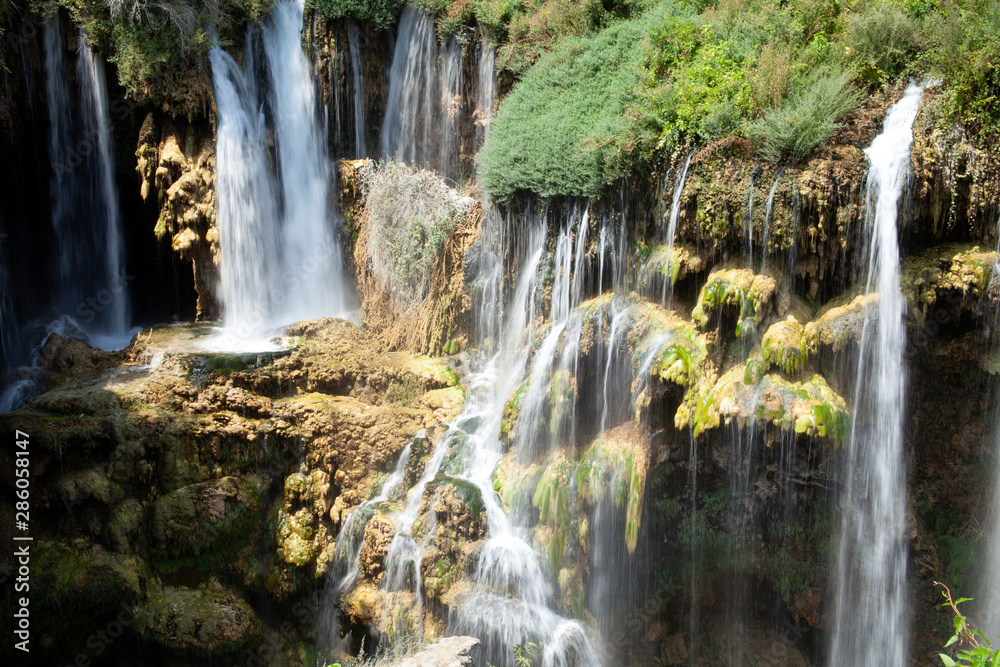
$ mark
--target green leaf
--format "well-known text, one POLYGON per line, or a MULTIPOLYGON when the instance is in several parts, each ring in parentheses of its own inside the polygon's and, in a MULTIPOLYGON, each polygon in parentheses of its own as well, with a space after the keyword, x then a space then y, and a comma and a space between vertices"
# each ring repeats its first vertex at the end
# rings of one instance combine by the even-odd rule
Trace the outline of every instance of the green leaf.
POLYGON ((944 654, 939 654, 939 656, 942 660, 943 664, 947 667, 955 667, 957 663, 953 659, 948 656, 944 654))

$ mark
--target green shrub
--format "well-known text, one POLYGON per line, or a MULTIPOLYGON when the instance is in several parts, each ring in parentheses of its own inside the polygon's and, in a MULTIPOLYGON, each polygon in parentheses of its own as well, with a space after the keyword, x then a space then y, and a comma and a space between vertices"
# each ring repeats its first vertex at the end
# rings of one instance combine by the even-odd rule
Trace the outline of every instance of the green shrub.
POLYGON ((811 77, 796 90, 778 107, 768 112, 750 128, 752 137, 761 144, 761 152, 770 159, 778 159, 787 153, 797 159, 803 159, 818 146, 831 138, 839 128, 837 121, 840 117, 858 107, 861 99, 850 83, 850 72, 835 71, 822 71, 811 77))
POLYGON ((318 10, 328 20, 350 18, 359 23, 371 23, 380 29, 387 30, 394 25, 406 0, 307 0, 307 5, 318 10))
POLYGON ((846 42, 853 51, 853 58, 863 81, 870 83, 878 83, 894 79, 905 72, 914 62, 922 44, 922 23, 905 12, 902 7, 890 2, 871 1, 861 11, 854 13, 847 20, 846 42))
POLYGON ((950 118, 961 122, 982 140, 993 143, 1000 130, 1000 4, 992 0, 952 0, 941 3, 941 8, 928 22, 934 29, 934 45, 929 55, 936 71, 943 76, 945 105, 950 118))
POLYGON ((545 56, 525 76, 501 106, 478 162, 480 179, 491 196, 499 200, 509 199, 517 189, 526 189, 545 197, 557 195, 595 195, 620 175, 618 155, 629 133, 624 116, 626 108, 636 99, 634 89, 638 85, 644 30, 640 21, 618 22, 592 38, 566 40, 545 56))
POLYGON ((732 58, 725 43, 715 42, 706 37, 688 62, 682 62, 666 85, 669 91, 661 108, 661 118, 664 125, 661 135, 661 141, 681 138, 702 141, 729 134, 747 114, 751 105, 751 93, 744 68, 732 58))

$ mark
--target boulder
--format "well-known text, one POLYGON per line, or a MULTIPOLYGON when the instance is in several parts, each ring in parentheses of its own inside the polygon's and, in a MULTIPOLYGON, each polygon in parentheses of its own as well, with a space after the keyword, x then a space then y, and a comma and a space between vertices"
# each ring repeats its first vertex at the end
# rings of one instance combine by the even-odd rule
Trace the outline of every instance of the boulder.
POLYGON ((414 655, 407 658, 398 663, 393 667, 472 667, 479 663, 480 643, 478 639, 471 637, 456 636, 445 638, 427 647, 414 655))
POLYGON ((183 587, 165 588, 140 608, 135 620, 136 630, 145 642, 164 648, 173 653, 198 657, 214 655, 224 658, 255 647, 261 640, 261 623, 250 606, 238 593, 211 582, 206 588, 190 589, 183 587))

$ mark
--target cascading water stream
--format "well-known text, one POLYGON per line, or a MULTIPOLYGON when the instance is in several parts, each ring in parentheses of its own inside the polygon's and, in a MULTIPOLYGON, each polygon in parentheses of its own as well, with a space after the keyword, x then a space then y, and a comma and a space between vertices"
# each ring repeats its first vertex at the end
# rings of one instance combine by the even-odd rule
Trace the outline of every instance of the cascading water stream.
POLYGON ((77 43, 76 76, 80 94, 75 103, 68 84, 58 15, 43 27, 43 43, 49 125, 49 154, 52 166, 51 184, 52 220, 57 239, 56 296, 52 304, 56 316, 67 321, 58 328, 86 338, 91 345, 105 349, 118 349, 128 344, 133 333, 129 328, 130 308, 127 285, 129 278, 124 272, 124 246, 116 180, 110 110, 103 62, 91 50, 86 36, 81 30, 77 43))
MULTIPOLYGON (((278 207, 267 151, 267 132, 264 116, 257 102, 257 93, 252 76, 246 76, 233 59, 218 46, 209 50, 219 119, 216 136, 217 182, 218 203, 217 217, 223 261, 220 268, 221 290, 226 328, 240 338, 251 338, 266 325, 271 315, 272 289, 280 283, 280 229, 275 223, 278 217, 278 207), (234 260, 235 258, 254 258, 254 262, 234 260)), ((247 71, 252 73, 253 53, 249 34, 246 56, 247 71)))
POLYGON ((668 306, 673 294, 673 283, 671 279, 672 273, 673 251, 676 235, 677 224, 680 212, 680 201, 694 152, 692 150, 685 159, 684 167, 678 175, 675 184, 671 205, 666 233, 664 241, 667 247, 666 264, 664 271, 665 278, 661 302, 664 307, 668 306))
POLYGON ((262 350, 282 325, 323 316, 345 316, 349 308, 348 289, 342 275, 342 258, 338 239, 339 215, 329 206, 331 173, 323 125, 318 117, 316 95, 310 66, 302 47, 303 0, 279 0, 262 30, 269 83, 269 106, 273 114, 274 163, 272 167, 269 140, 260 90, 257 85, 252 33, 247 36, 247 52, 242 70, 218 45, 210 51, 220 124, 217 141, 217 190, 220 237, 224 332, 209 345, 232 350, 262 350))
MULTIPOLYGON (((504 309, 509 315, 496 353, 483 370, 483 376, 495 379, 482 384, 484 391, 474 393, 467 399, 465 415, 483 420, 472 438, 474 448, 466 478, 480 489, 487 514, 488 538, 481 552, 473 581, 475 585, 460 604, 453 630, 478 636, 483 640, 486 655, 491 662, 506 665, 511 663, 510 647, 531 640, 543 640, 542 666, 568 665, 575 655, 580 665, 600 664, 583 628, 576 622, 559 617, 549 609, 549 582, 524 529, 516 526, 505 513, 492 486, 493 472, 501 457, 499 435, 505 400, 521 382, 531 350, 530 304, 537 299, 542 283, 538 274, 546 236, 544 221, 535 219, 528 232, 529 242, 518 275, 518 283, 511 301, 504 309)), ((555 253, 551 337, 556 328, 565 329, 569 311, 568 297, 572 292, 568 268, 571 264, 569 235, 564 230, 557 245, 565 251, 555 253), (556 324, 556 317, 562 317, 563 323, 556 324), (562 298, 566 306, 554 303, 562 298)), ((535 362, 551 367, 552 362, 539 360, 544 354, 540 347, 535 362)), ((554 346, 547 354, 554 355, 554 346)))
POLYGON ((901 100, 888 109, 883 131, 865 151, 871 165, 867 183, 866 244, 869 251, 867 294, 878 293, 877 306, 867 305, 859 349, 856 386, 850 441, 844 461, 844 485, 841 498, 842 524, 834 581, 835 595, 830 665, 908 665, 909 634, 906 613, 906 464, 903 454, 903 422, 905 379, 904 348, 905 344, 904 301, 900 286, 900 264, 897 231, 898 208, 910 166, 912 127, 921 98, 922 87, 910 86, 901 100))
POLYGON ((327 141, 318 117, 315 87, 310 71, 310 66, 302 47, 303 0, 279 0, 264 28, 264 43, 271 79, 270 97, 275 119, 275 140, 280 167, 279 176, 283 208, 282 278, 286 282, 284 316, 287 321, 305 320, 327 315, 342 315, 346 311, 345 288, 341 274, 341 251, 335 232, 333 211, 329 209, 331 171, 326 149, 327 141))
POLYGON ((475 144, 475 150, 479 150, 487 139, 493 118, 496 101, 496 88, 497 84, 495 67, 496 55, 496 50, 495 46, 484 41, 480 44, 480 48, 477 71, 478 75, 477 88, 477 100, 474 120, 476 137, 475 144))
MULTIPOLYGON (((105 288, 113 291, 111 303, 106 305, 103 318, 98 314, 101 325, 98 329, 110 346, 124 346, 132 338, 128 328, 129 308, 127 296, 127 284, 123 270, 124 248, 115 175, 115 168, 108 97, 103 61, 99 61, 92 51, 85 35, 80 32, 77 75, 81 86, 84 136, 95 136, 99 168, 93 196, 96 211, 104 225, 104 277, 108 281, 105 288)), ((99 348, 100 341, 94 340, 99 348)))
POLYGON ((355 142, 355 158, 360 159, 367 156, 367 149, 365 141, 364 81, 362 76, 360 42, 358 27, 353 21, 348 21, 347 28, 351 62, 353 91, 355 142))
POLYGON ((762 261, 766 261, 768 252, 768 246, 770 239, 770 224, 773 208, 774 199, 781 176, 780 169, 776 174, 768 195, 766 202, 764 221, 761 244, 762 248, 762 261))
POLYGON ((440 155, 438 169, 440 174, 454 181, 458 180, 460 176, 459 154, 461 133, 459 126, 461 120, 463 75, 462 57, 463 48, 453 36, 441 56, 441 68, 440 85, 442 125, 440 138, 440 155))
POLYGON ((390 157, 414 166, 432 166, 436 156, 435 143, 437 110, 435 104, 436 81, 437 43, 433 18, 408 5, 401 15, 393 60, 389 73, 389 93, 381 133, 381 152, 383 157, 390 157))

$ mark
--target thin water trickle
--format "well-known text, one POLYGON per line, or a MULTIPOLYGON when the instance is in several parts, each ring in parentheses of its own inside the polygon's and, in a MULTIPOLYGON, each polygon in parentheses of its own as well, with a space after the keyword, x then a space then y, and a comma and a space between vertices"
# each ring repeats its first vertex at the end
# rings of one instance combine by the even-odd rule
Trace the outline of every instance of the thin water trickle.
POLYGON ((364 82, 362 74, 360 42, 358 27, 353 21, 348 21, 347 27, 351 61, 352 75, 355 139, 355 158, 359 159, 367 157, 367 149, 365 141, 365 117, 364 94, 364 82))
POLYGON ((476 137, 474 149, 478 151, 483 145, 487 139, 493 118, 497 95, 496 90, 497 83, 495 66, 496 56, 496 46, 484 41, 480 45, 477 71, 478 75, 477 90, 477 100, 474 120, 476 137))
POLYGON ((694 150, 687 155, 683 168, 676 178, 674 188, 666 233, 664 240, 667 247, 666 264, 664 271, 665 278, 661 302, 664 307, 669 306, 673 293, 672 269, 673 257, 673 250, 676 236, 677 224, 680 212, 680 202, 694 150))
POLYGON ((748 197, 748 211, 744 219, 745 233, 747 240, 748 266, 752 271, 754 267, 753 258, 753 223, 754 201, 755 182, 752 173, 749 181, 748 188, 749 192, 748 197))
POLYGON ((768 253, 768 247, 770 240, 770 225, 773 208, 773 204, 776 192, 781 176, 780 169, 775 175, 774 180, 767 197, 761 243, 762 249, 762 261, 766 261, 768 253))
POLYGON ((906 464, 903 454, 903 423, 906 370, 903 356, 905 344, 904 301, 900 286, 900 265, 897 225, 898 208, 910 166, 912 127, 921 98, 922 87, 910 86, 901 100, 888 109, 883 131, 865 151, 871 165, 868 177, 864 247, 869 250, 867 293, 879 292, 876 313, 867 305, 859 349, 851 435, 844 462, 841 535, 834 577, 835 596, 830 661, 833 666, 879 665, 908 665, 909 627, 905 581, 907 568, 906 507, 906 464))

